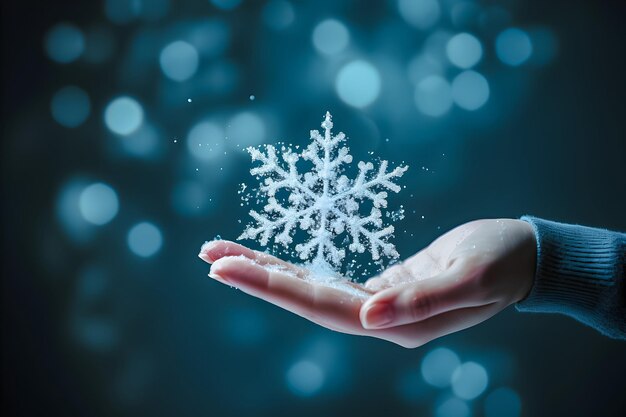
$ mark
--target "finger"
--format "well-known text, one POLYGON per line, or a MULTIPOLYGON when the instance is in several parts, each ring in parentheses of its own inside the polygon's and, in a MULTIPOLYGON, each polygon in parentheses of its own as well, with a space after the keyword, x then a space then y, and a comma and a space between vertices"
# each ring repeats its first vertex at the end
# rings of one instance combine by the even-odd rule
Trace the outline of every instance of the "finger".
POLYGON ((420 321, 447 311, 487 304, 485 300, 477 295, 477 291, 473 291, 467 283, 473 281, 466 276, 467 272, 463 266, 457 263, 450 270, 431 278, 406 284, 399 285, 380 291, 370 298, 363 306, 360 313, 360 317, 364 328, 371 329, 392 327, 420 321))
POLYGON ((231 256, 243 256, 252 260, 262 265, 275 265, 286 269, 300 277, 306 276, 306 271, 290 263, 263 252, 253 250, 231 241, 225 240, 213 240, 202 245, 200 252, 198 256, 206 262, 210 264, 224 257, 231 256))
POLYGON ((267 269, 251 260, 244 257, 222 257, 211 266, 211 275, 249 294, 262 299, 294 313, 330 329, 353 334, 360 334, 364 332, 359 317, 360 308, 368 295, 363 289, 361 295, 355 292, 349 292, 314 283, 290 275, 285 271, 267 269))
POLYGON ((437 315, 423 321, 392 328, 378 330, 379 333, 372 333, 373 336, 387 340, 408 348, 413 348, 421 346, 437 338, 472 327, 490 318, 502 310, 504 306, 500 303, 492 303, 486 305, 475 307, 468 307, 450 311, 437 315))

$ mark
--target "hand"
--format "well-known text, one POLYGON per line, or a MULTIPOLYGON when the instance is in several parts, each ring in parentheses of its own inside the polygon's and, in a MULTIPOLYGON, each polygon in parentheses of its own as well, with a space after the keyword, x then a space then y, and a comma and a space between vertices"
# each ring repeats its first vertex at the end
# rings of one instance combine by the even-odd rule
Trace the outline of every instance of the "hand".
POLYGON ((308 279, 309 271, 264 253, 255 251, 229 241, 214 241, 204 245, 199 255, 205 261, 212 264, 210 277, 293 312, 329 329, 351 334, 370 336, 390 341, 405 347, 418 347, 438 337, 473 326, 491 317, 508 306, 525 298, 532 286, 535 268, 536 244, 532 227, 524 221, 506 219, 473 221, 460 226, 440 237, 423 250, 401 263, 395 264, 363 285, 345 282, 350 292, 308 279))

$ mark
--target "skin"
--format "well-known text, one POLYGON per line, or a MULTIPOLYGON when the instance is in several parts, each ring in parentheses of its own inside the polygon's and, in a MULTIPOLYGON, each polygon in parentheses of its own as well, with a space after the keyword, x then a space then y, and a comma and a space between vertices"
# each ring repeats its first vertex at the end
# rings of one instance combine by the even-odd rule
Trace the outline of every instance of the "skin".
POLYGON ((380 338, 407 348, 419 347, 432 340, 481 323, 509 306, 525 298, 532 287, 536 261, 536 243, 533 228, 524 221, 508 219, 490 219, 473 221, 462 225, 441 236, 424 249, 402 262, 395 264, 364 284, 346 283, 360 289, 363 295, 359 296, 306 280, 309 271, 272 256, 229 241, 213 241, 204 245, 198 256, 212 266, 209 276, 220 282, 234 287, 292 312, 324 327, 344 333, 380 338))

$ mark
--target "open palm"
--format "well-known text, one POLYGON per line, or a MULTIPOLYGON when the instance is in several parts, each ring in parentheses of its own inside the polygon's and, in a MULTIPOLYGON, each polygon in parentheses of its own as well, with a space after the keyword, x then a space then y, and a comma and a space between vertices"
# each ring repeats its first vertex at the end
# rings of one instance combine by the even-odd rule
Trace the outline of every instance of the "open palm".
POLYGON ((212 265, 209 276, 223 283, 236 287, 249 294, 258 297, 335 331, 384 339, 405 347, 417 347, 439 337, 477 324, 491 317, 511 304, 523 299, 529 292, 533 281, 536 253, 535 237, 531 225, 519 220, 501 219, 473 221, 460 226, 443 235, 417 254, 383 271, 381 275, 370 279, 364 285, 346 282, 354 291, 346 291, 307 279, 310 274, 307 270, 262 252, 255 251, 233 242, 219 240, 204 244, 199 257, 212 265))

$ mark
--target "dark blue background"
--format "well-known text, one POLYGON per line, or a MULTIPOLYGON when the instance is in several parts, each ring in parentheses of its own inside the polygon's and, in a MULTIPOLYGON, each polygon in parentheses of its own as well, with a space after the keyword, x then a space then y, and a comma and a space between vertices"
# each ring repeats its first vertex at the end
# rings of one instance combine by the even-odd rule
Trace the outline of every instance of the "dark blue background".
MULTIPOLYGON (((411 255, 447 229, 474 218, 517 217, 528 213, 549 219, 626 230, 626 174, 624 6, 618 2, 517 0, 477 2, 481 11, 497 5, 510 13, 505 27, 547 27, 559 42, 554 59, 544 65, 507 66, 498 60, 493 45, 499 27, 472 23, 457 29, 445 13, 455 2, 443 1, 440 23, 425 31, 411 27, 399 16, 395 1, 293 1, 294 21, 281 31, 264 24, 265 2, 246 0, 231 10, 221 10, 208 1, 155 2, 170 6, 161 14, 110 21, 101 2, 2 2, 3 356, 3 406, 15 415, 239 415, 431 415, 450 390, 436 390, 419 379, 420 362, 426 353, 441 345, 454 350, 462 360, 480 362, 490 375, 489 389, 469 404, 473 416, 482 416, 484 399, 495 387, 510 386, 522 399, 522 416, 620 416, 625 408, 625 346, 567 318, 550 315, 522 315, 511 308, 488 322, 411 351, 381 341, 336 334, 205 278, 209 268, 195 256, 203 241, 215 237, 236 238, 248 217, 237 193, 241 181, 250 184, 248 155, 236 149, 207 162, 189 156, 185 139, 193 125, 207 117, 225 126, 242 110, 256 114, 265 124, 264 143, 307 144, 309 130, 318 127, 326 110, 333 112, 336 128, 347 133, 355 158, 368 158, 368 152, 412 167, 402 181, 407 188, 391 202, 407 209, 395 240, 402 257, 411 255), (447 114, 432 119, 415 108, 412 85, 406 75, 406 64, 420 51, 429 34, 439 28, 476 33, 483 43, 484 57, 475 69, 489 79, 490 100, 476 112, 453 107, 447 114), (225 38, 200 61, 197 74, 180 83, 167 79, 159 66, 160 50, 209 18, 225 38), (106 106, 119 94, 135 97, 156 132, 153 153, 132 155, 102 121, 106 106), (115 189, 120 210, 110 223, 98 227, 63 217, 62 196, 74 183, 79 187, 101 181, 115 189), (355 109, 338 98, 334 85, 337 71, 352 59, 365 59, 379 69, 382 81, 381 93, 370 106, 355 109), (74 62, 59 65, 48 57, 43 46, 46 35, 58 22, 70 22, 86 32, 97 26, 111 43, 90 48, 74 62), (77 128, 61 127, 50 114, 52 96, 66 85, 76 85, 89 94, 91 112, 77 128), (350 31, 350 47, 332 58, 320 55, 310 41, 316 23, 331 17, 341 20, 350 31), (292 364, 304 359, 316 362, 325 373, 324 385, 312 396, 304 398, 290 389, 285 377, 292 364), (143 259, 128 249, 127 232, 141 220, 158 226, 164 243, 156 255, 143 259), (200 196, 192 197, 176 189, 184 181, 200 196)), ((453 78, 458 71, 448 67, 443 76, 453 78)))

